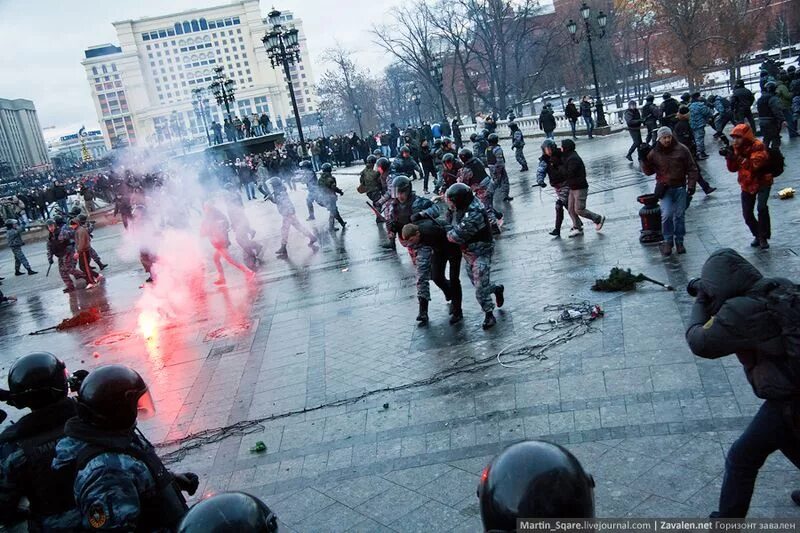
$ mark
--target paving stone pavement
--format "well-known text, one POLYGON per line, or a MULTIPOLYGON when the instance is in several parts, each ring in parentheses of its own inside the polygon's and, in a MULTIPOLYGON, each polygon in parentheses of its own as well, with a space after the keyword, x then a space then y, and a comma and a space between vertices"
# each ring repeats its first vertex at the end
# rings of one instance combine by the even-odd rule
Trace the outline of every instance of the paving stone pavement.
MULTIPOLYGON (((535 175, 509 164, 514 202, 505 206, 505 231, 497 243, 492 277, 506 286, 507 301, 493 330, 481 331, 481 314, 465 275, 465 322, 450 328, 444 300, 434 289, 428 328, 417 328, 413 271, 407 254, 381 252, 378 245, 383 235, 355 189, 356 177, 343 171, 339 184, 346 192, 339 205, 349 229, 328 237, 322 216, 317 224, 323 247, 316 255, 292 235, 288 261, 270 260, 251 287, 231 275, 228 289, 208 289, 194 310, 147 341, 134 332, 142 276, 134 259, 119 250, 119 227, 99 229, 95 244, 110 267, 104 287, 68 297, 61 294, 58 276, 7 279, 3 291, 20 296, 20 303, 0 309, 0 380, 16 355, 46 347, 64 357, 72 369, 119 361, 138 368, 150 385, 157 402, 157 417, 140 425, 155 443, 184 438, 189 433, 230 426, 225 436, 188 450, 172 468, 201 474, 201 494, 230 489, 243 489, 265 499, 288 531, 480 531, 476 491, 479 472, 502 447, 524 438, 542 438, 568 446, 595 476, 598 516, 706 516, 716 506, 726 450, 759 407, 735 357, 701 361, 685 346, 684 329, 692 300, 682 289, 715 248, 733 246, 766 274, 800 279, 800 244, 793 226, 800 222, 797 200, 770 199, 774 237, 770 251, 753 251, 740 213, 738 184, 716 156, 700 164, 717 191, 706 198, 699 191, 687 214, 687 254, 663 259, 654 247, 639 244, 638 195, 652 190, 652 181, 623 159, 627 135, 578 141, 578 151, 586 160, 590 187, 589 208, 609 217, 601 233, 589 227, 581 239, 552 240, 553 196, 550 189, 533 188, 535 175), (546 352, 546 357, 502 366, 496 357, 543 341, 534 326, 556 316, 543 306, 583 301, 601 304, 606 314, 590 331, 546 352), (591 293, 589 286, 613 266, 627 267, 679 287, 674 293, 648 284, 629 294, 591 293), (99 306, 104 322, 73 331, 32 338, 26 334, 89 306, 99 306), (211 330, 243 324, 240 335, 212 339, 211 330), (487 361, 474 372, 453 372, 474 361, 487 361), (266 443, 266 453, 249 452, 257 440, 266 443)), ((782 455, 771 456, 758 478, 750 516, 800 516, 788 494, 800 485, 799 473, 782 455)), ((246 209, 268 251, 278 246, 279 220, 273 209, 252 201, 246 209)), ((800 146, 786 142, 787 170, 774 187, 799 186, 800 146)), ((34 267, 44 264, 42 245, 31 244, 26 251, 34 267)), ((540 148, 531 140, 525 150, 532 170, 540 148)), ((291 194, 302 214, 304 190, 291 194)), ((9 254, 4 254, 0 269, 9 273, 9 254)))

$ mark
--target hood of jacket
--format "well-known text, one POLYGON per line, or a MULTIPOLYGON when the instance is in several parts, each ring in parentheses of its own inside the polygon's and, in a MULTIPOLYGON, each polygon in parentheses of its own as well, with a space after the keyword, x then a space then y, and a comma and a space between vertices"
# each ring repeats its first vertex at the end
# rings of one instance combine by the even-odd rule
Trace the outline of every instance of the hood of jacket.
POLYGON ((740 124, 735 126, 731 132, 730 136, 739 136, 749 144, 752 144, 755 139, 755 137, 752 130, 748 124, 740 124))
POLYGON ((734 250, 729 248, 725 248, 716 251, 707 259, 702 269, 701 276, 703 292, 707 294, 711 300, 712 315, 717 312, 727 300, 747 293, 764 277, 758 269, 734 250))

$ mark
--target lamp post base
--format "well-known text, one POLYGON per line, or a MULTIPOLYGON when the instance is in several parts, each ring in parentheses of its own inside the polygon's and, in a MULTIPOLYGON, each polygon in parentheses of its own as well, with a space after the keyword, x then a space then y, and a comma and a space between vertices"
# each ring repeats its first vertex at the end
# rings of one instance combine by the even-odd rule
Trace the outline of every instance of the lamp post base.
POLYGON ((611 134, 611 126, 607 125, 603 126, 599 126, 594 128, 593 131, 593 135, 598 136, 605 136, 611 134))

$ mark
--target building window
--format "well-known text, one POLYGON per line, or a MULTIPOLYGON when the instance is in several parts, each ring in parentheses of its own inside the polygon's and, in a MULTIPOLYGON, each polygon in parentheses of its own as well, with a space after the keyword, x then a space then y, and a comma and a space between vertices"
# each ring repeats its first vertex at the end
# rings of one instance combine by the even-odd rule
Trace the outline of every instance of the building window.
POLYGON ((199 24, 197 20, 193 20, 192 19, 191 24, 192 31, 200 31, 200 29, 199 24))
MULTIPOLYGON (((98 71, 96 66, 93 66, 92 69, 93 74, 96 75, 98 74, 98 71)), ((96 79, 96 81, 99 81, 99 79, 96 79)))
POLYGON ((167 37, 167 34, 165 30, 159 30, 158 32, 158 36, 161 38, 163 38, 167 37))
POLYGON ((209 29, 208 26, 206 19, 202 18, 200 19, 199 20, 199 25, 201 30, 207 30, 209 29))

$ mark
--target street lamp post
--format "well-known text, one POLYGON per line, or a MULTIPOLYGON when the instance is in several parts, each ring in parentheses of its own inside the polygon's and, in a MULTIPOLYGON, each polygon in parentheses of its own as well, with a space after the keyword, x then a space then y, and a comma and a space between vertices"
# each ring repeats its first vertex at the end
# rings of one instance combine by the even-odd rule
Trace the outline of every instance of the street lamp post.
POLYGON ((272 26, 272 31, 268 32, 262 39, 273 68, 282 64, 287 82, 299 137, 301 153, 305 153, 305 142, 290 71, 289 65, 300 61, 300 52, 298 38, 298 32, 297 28, 284 29, 280 22, 281 11, 274 9, 268 15, 269 22, 272 26))
POLYGON ((358 124, 359 128, 360 136, 362 138, 364 137, 361 119, 362 113, 362 109, 358 104, 354 104, 353 107, 353 111, 357 119, 358 124))
POLYGON ((324 122, 321 113, 317 112, 317 116, 318 126, 320 127, 321 135, 324 139, 325 138, 324 129, 324 122))
POLYGON ((214 69, 213 82, 208 86, 215 98, 218 105, 224 105, 226 111, 226 115, 231 125, 233 121, 231 114, 229 104, 235 101, 235 82, 224 74, 224 67, 219 66, 214 69))
MULTIPOLYGON (((588 43, 593 77, 595 88, 596 100, 597 128, 608 127, 603 108, 597 76, 592 43, 593 30, 589 20, 591 11, 589 6, 584 2, 580 8, 580 12, 585 24, 585 35, 588 43)), ((597 17, 597 22, 600 29, 597 38, 603 38, 605 34, 605 29, 607 21, 607 17, 601 10, 597 17)), ((577 29, 577 25, 571 18, 567 24, 568 30, 574 43, 579 43, 581 39, 576 37, 577 29)))
POLYGON ((192 93, 193 98, 192 101, 193 109, 197 117, 202 120, 202 121, 209 146, 211 146, 211 138, 209 134, 206 116, 208 112, 208 107, 209 101, 205 94, 204 88, 193 88, 192 93))
POLYGON ((412 93, 411 98, 413 102, 417 107, 418 115, 420 126, 422 125, 422 120, 420 108, 421 100, 421 95, 419 87, 415 83, 412 87, 412 93))
POLYGON ((446 112, 443 91, 443 66, 441 61, 436 57, 432 62, 430 70, 431 76, 436 83, 439 94, 443 120, 446 120, 446 112))

